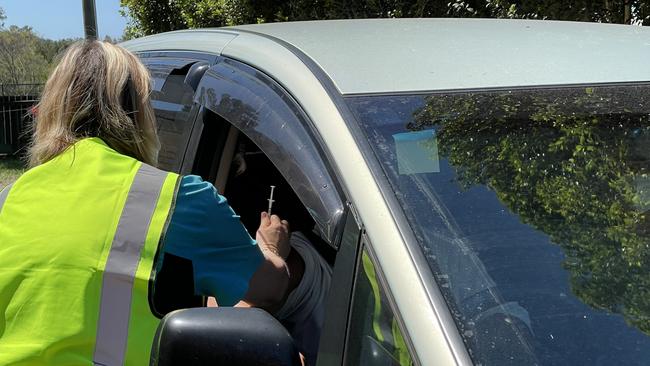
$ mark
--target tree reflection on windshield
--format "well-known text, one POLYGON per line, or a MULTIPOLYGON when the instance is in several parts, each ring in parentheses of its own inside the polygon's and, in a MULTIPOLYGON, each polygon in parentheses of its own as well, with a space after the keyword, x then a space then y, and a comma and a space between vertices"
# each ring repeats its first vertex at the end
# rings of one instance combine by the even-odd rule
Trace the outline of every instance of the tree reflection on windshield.
POLYGON ((650 214, 650 188, 649 165, 650 119, 647 113, 638 112, 638 107, 650 105, 645 93, 634 93, 635 89, 597 88, 584 88, 531 93, 464 94, 426 97, 425 106, 417 111, 412 122, 407 125, 407 130, 419 130, 436 127, 439 153, 455 167, 459 182, 467 189, 476 184, 486 185, 495 192, 500 201, 524 222, 549 235, 552 242, 560 246, 567 257, 562 265, 570 272, 571 291, 587 304, 595 308, 622 314, 627 322, 650 335, 650 214))
POLYGON ((585 87, 548 88, 411 95, 354 96, 347 101, 375 153, 429 265, 474 361, 484 365, 546 364, 551 365, 646 365, 650 355, 650 171, 650 88, 646 84, 585 87))

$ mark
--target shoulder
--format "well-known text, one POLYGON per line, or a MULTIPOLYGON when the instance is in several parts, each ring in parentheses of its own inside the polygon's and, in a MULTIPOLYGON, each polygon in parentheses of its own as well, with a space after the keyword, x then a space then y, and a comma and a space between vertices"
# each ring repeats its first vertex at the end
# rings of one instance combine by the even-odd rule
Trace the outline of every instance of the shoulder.
POLYGON ((215 204, 222 204, 226 202, 226 199, 220 195, 214 185, 209 182, 204 181, 201 177, 194 175, 189 175, 185 176, 182 176, 178 188, 176 208, 178 209, 180 203, 181 207, 186 203, 203 207, 211 206, 215 204))
POLYGON ((175 205, 167 231, 166 242, 176 246, 194 247, 203 245, 216 246, 242 242, 249 243, 253 241, 240 223, 239 218, 228 204, 226 199, 218 194, 217 190, 211 183, 204 181, 199 177, 192 175, 181 177, 175 205), (216 245, 217 240, 220 244, 216 245))
POLYGON ((185 191, 183 192, 188 195, 207 190, 212 190, 212 189, 216 190, 212 184, 203 180, 200 176, 194 175, 188 175, 186 176, 182 176, 180 185, 180 189, 185 191))
POLYGON ((219 235, 223 236, 227 232, 236 232, 245 231, 242 226, 238 216, 237 216, 229 205, 226 198, 219 194, 217 190, 212 183, 204 181, 200 176, 190 175, 181 178, 176 200, 175 206, 170 225, 176 231, 188 231, 192 231, 196 233, 203 233, 212 235, 216 234, 215 230, 219 230, 219 235))

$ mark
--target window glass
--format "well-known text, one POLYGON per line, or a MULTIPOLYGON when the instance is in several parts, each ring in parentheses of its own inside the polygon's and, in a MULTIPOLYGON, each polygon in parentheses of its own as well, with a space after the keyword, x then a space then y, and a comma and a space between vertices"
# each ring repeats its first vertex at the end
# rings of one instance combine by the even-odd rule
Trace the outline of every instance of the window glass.
POLYGON ((352 311, 349 329, 349 338, 346 350, 345 365, 373 365, 396 366, 409 366, 413 364, 407 348, 406 343, 386 297, 385 292, 377 278, 376 269, 365 248, 360 263, 358 267, 352 305, 352 311))
POLYGON ((158 133, 161 144, 161 150, 159 156, 159 165, 163 170, 178 171, 182 162, 187 141, 191 132, 193 119, 191 115, 194 91, 190 86, 184 83, 185 77, 190 64, 180 69, 175 69, 164 79, 155 76, 160 74, 155 67, 149 66, 154 78, 155 83, 151 98, 156 118, 158 133))
POLYGON ((650 91, 649 85, 626 85, 443 93, 427 95, 367 96, 349 98, 349 103, 374 151, 446 299, 473 360, 481 365, 647 365, 650 358, 650 91))

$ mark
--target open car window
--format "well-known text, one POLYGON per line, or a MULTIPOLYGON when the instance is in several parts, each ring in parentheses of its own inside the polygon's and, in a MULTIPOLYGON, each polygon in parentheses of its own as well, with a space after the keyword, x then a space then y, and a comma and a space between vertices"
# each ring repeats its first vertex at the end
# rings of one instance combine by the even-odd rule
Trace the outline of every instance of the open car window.
POLYGON ((343 226, 344 207, 341 192, 328 166, 323 159, 321 151, 308 127, 308 120, 295 101, 274 81, 258 71, 233 60, 224 59, 207 71, 197 89, 196 98, 197 103, 229 122, 251 141, 262 152, 267 156, 296 194, 313 218, 321 237, 334 247, 339 242, 343 226))

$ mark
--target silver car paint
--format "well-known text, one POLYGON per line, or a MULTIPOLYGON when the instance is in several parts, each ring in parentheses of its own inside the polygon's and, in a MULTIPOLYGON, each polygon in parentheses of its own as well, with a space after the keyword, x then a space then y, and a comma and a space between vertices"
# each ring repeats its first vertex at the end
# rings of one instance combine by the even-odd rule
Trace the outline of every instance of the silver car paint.
POLYGON ((624 25, 525 20, 466 19, 385 19, 381 20, 343 20, 308 22, 271 23, 210 30, 172 32, 128 42, 124 45, 136 51, 143 47, 171 50, 197 50, 218 53, 241 30, 253 31, 281 39, 301 50, 327 73, 342 94, 352 94, 509 87, 640 81, 650 81, 650 68, 646 67, 650 56, 650 28, 624 25))

